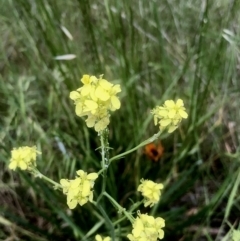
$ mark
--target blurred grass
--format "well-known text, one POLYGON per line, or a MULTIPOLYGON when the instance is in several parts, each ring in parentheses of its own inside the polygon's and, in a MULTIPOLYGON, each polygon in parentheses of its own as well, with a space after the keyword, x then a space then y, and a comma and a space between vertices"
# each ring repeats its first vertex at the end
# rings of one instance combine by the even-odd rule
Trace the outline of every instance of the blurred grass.
MULTIPOLYGON (((0 240, 57 240, 92 240, 96 232, 104 233, 108 231, 103 215, 93 210, 91 205, 86 205, 71 212, 67 209, 64 196, 42 182, 20 172, 13 173, 6 169, 12 147, 36 144, 43 154, 38 161, 39 170, 57 181, 63 177, 70 178, 75 175, 75 170, 82 168, 87 171, 98 170, 100 155, 95 149, 100 145, 95 131, 87 129, 83 120, 75 116, 73 105, 68 96, 70 91, 79 87, 79 80, 83 74, 103 74, 107 80, 121 84, 122 88, 121 98, 122 108, 111 116, 110 136, 111 156, 117 154, 134 146, 157 131, 149 114, 150 110, 157 104, 161 104, 167 99, 183 98, 190 116, 173 135, 166 135, 161 139, 166 152, 159 163, 151 163, 140 150, 113 164, 109 169, 108 192, 127 208, 131 205, 129 198, 135 200, 139 198, 135 191, 141 177, 166 183, 161 202, 152 210, 152 214, 166 218, 165 240, 221 240, 231 228, 230 224, 238 228, 240 207, 239 198, 239 132, 240 120, 239 103, 240 97, 239 54, 240 42, 239 15, 240 5, 239 1, 178 1, 174 0, 154 1, 133 1, 99 0, 51 1, 8 0, 0 2, 0 105, 1 117, 0 142, 1 146, 0 161, 0 240), (70 61, 56 61, 54 57, 65 54, 75 54, 77 58, 70 61), (68 30, 72 36, 72 40, 64 33, 63 28, 68 30)), ((116 235, 123 238, 130 230, 129 222, 125 222, 122 227, 116 227, 116 235)), ((108 207, 107 212, 113 221, 119 216, 106 202, 103 206, 108 207)), ((100 185, 96 184, 96 194, 100 189, 100 185)))

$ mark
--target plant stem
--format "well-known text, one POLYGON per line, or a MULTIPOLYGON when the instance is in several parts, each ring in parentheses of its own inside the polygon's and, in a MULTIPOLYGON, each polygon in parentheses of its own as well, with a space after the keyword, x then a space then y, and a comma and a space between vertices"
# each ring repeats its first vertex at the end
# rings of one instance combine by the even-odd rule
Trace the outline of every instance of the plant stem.
POLYGON ((105 196, 112 202, 113 206, 115 206, 118 210, 120 212, 124 213, 124 215, 128 218, 131 223, 135 222, 134 221, 134 219, 130 213, 129 213, 116 202, 107 192, 104 192, 103 195, 105 196))
POLYGON ((102 131, 100 134, 101 149, 101 153, 102 161, 101 160, 102 169, 105 170, 105 155, 104 140, 104 136, 102 131))
POLYGON ((32 172, 35 176, 45 180, 46 181, 52 184, 53 184, 55 189, 62 189, 62 186, 58 183, 49 178, 44 175, 37 169, 33 169, 32 172))
POLYGON ((109 229, 111 234, 112 240, 116 240, 115 239, 114 227, 113 224, 105 211, 102 207, 102 206, 98 204, 95 206, 99 209, 103 216, 106 223, 106 225, 109 229))
POLYGON ((160 136, 161 132, 160 130, 158 133, 153 135, 153 136, 146 140, 141 143, 135 147, 125 152, 115 156, 109 160, 109 164, 111 164, 112 161, 119 159, 124 156, 131 153, 132 152, 140 148, 141 147, 146 145, 156 140, 160 136))
POLYGON ((101 160, 102 171, 101 169, 98 174, 103 173, 103 178, 101 194, 99 196, 97 200, 97 204, 100 201, 106 188, 107 173, 107 169, 109 164, 109 151, 108 134, 108 130, 107 128, 101 132, 100 133, 101 151, 102 162, 101 160))

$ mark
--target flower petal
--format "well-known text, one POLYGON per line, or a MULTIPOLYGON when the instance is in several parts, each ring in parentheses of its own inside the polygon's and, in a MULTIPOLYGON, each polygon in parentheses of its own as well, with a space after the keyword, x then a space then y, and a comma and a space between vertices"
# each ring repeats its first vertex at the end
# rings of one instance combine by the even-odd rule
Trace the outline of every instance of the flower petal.
POLYGON ((86 96, 91 92, 92 88, 93 87, 89 84, 85 85, 84 85, 81 90, 81 94, 82 96, 86 96))
POLYGON ((75 109, 76 115, 80 117, 85 115, 86 113, 87 112, 83 112, 83 107, 82 103, 77 103, 75 107, 75 109))
POLYGON ((183 107, 184 106, 183 101, 182 99, 178 99, 176 103, 177 107, 183 107))
POLYGON ((92 115, 89 115, 89 116, 86 120, 87 127, 91 128, 92 127, 95 125, 96 120, 96 116, 92 115))
POLYGON ((100 86, 98 86, 95 91, 95 93, 96 97, 103 101, 107 101, 110 97, 109 93, 104 89, 100 86))
POLYGON ((173 100, 166 100, 164 103, 167 108, 174 108, 175 106, 175 104, 173 100))
POLYGON ((170 126, 168 130, 168 133, 171 133, 177 129, 177 126, 170 126))
POLYGON ((188 115, 185 111, 180 109, 179 111, 179 115, 183 118, 185 119, 189 116, 188 115))
POLYGON ((98 174, 96 173, 91 173, 87 175, 87 179, 90 180, 96 180, 98 178, 98 174))
POLYGON ((94 127, 97 132, 104 130, 108 125, 110 121, 108 117, 106 117, 102 119, 97 122, 94 127))
POLYGON ((82 76, 81 82, 85 85, 90 83, 90 76, 88 75, 83 75, 83 78, 82 76))
POLYGON ((111 90, 111 93, 115 94, 114 95, 120 92, 121 92, 121 88, 119 84, 115 85, 114 85, 111 90))
POLYGON ((83 170, 79 170, 76 172, 82 179, 84 176, 84 171, 83 170))
POLYGON ((62 179, 61 178, 60 183, 63 187, 69 186, 70 184, 68 180, 66 179, 62 179))
POLYGON ((76 100, 80 98, 81 98, 81 97, 80 93, 76 91, 72 91, 71 93, 70 91, 70 97, 69 95, 70 99, 71 99, 75 101, 76 100))
POLYGON ((96 241, 103 241, 100 235, 96 235, 95 238, 96 241))
POLYGON ((79 178, 77 178, 71 181, 71 188, 76 188, 80 185, 81 181, 81 179, 79 178))
POLYGON ((9 168, 9 169, 14 170, 17 168, 17 162, 16 161, 12 161, 11 163, 10 161, 9 168))
POLYGON ((177 113, 175 109, 171 109, 168 113, 168 117, 172 119, 173 118, 175 117, 176 113, 177 113))
POLYGON ((119 109, 121 105, 121 104, 119 100, 116 96, 111 96, 111 103, 114 108, 114 110, 119 109))
POLYGON ((21 170, 26 170, 27 168, 28 167, 26 162, 24 161, 20 161, 18 165, 21 170))
POLYGON ((89 196, 91 188, 90 182, 87 180, 86 179, 83 183, 82 196, 84 197, 89 196))
POLYGON ((67 203, 70 209, 74 209, 77 205, 77 203, 78 203, 76 199, 75 199, 73 200, 72 200, 67 203))
POLYGON ((79 200, 78 202, 79 204, 80 205, 82 206, 88 202, 88 199, 84 197, 80 199, 79 200))
POLYGON ((171 122, 171 119, 163 119, 160 121, 160 125, 164 127, 168 126, 171 122))
POLYGON ((104 89, 106 90, 110 90, 113 85, 114 84, 112 84, 106 80, 105 79, 100 79, 99 81, 99 85, 104 89))
POLYGON ((84 111, 90 111, 94 110, 98 108, 98 104, 94 101, 90 100, 85 100, 85 102, 84 103, 86 107, 85 106, 84 111))

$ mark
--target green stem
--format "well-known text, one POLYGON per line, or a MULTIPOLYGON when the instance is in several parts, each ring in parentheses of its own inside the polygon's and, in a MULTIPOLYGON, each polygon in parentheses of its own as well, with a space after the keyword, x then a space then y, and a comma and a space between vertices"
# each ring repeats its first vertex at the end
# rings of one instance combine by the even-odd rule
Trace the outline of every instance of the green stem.
POLYGON ((102 159, 101 166, 102 164, 102 169, 105 170, 105 155, 104 140, 104 136, 102 131, 100 134, 101 149, 101 155, 102 159))
POLYGON ((131 209, 130 207, 130 212, 132 212, 136 209, 142 204, 143 204, 144 200, 143 200, 141 201, 140 201, 132 205, 131 209))
POLYGON ((119 211, 119 212, 124 213, 124 214, 129 220, 129 221, 133 223, 134 221, 134 219, 130 213, 129 213, 114 200, 107 192, 104 192, 103 195, 107 197, 112 203, 119 211))
POLYGON ((101 169, 98 171, 98 175, 99 175, 105 171, 105 169, 101 169))
POLYGON ((160 130, 158 133, 153 135, 153 136, 146 140, 141 143, 135 147, 125 152, 115 156, 109 160, 109 164, 111 164, 112 161, 119 159, 124 156, 140 148, 141 147, 146 145, 156 140, 160 136, 161 132, 160 130))
MULTIPOLYGON (((139 202, 138 202, 133 205, 132 206, 129 210, 130 212, 131 213, 140 206, 143 202, 143 200, 139 202)), ((115 226, 120 223, 128 217, 125 216, 120 219, 114 222, 113 225, 115 226)))
POLYGON ((102 206, 98 204, 98 205, 95 204, 98 209, 99 209, 103 216, 107 226, 109 229, 111 234, 112 240, 116 240, 115 239, 114 227, 113 224, 105 211, 102 207, 102 206))
POLYGON ((37 169, 33 169, 33 171, 32 169, 33 173, 35 176, 45 180, 46 181, 52 184, 53 184, 55 189, 62 189, 62 186, 58 183, 49 178, 44 175, 37 169))
POLYGON ((107 174, 107 170, 109 163, 109 157, 108 152, 109 148, 108 139, 108 130, 107 128, 101 132, 100 133, 101 151, 101 155, 102 159, 101 164, 102 168, 99 172, 98 174, 103 173, 103 178, 101 194, 99 196, 97 200, 97 204, 100 201, 106 188, 107 174))

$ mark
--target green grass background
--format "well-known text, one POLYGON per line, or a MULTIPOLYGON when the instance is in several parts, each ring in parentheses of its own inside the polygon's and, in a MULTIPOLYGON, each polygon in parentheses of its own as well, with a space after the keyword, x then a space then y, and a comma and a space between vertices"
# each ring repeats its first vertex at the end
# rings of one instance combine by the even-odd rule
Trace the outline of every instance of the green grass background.
MULTIPOLYGON (((116 84, 121 84, 122 91, 120 95, 122 107, 111 116, 109 143, 112 148, 110 155, 114 156, 135 146, 158 131, 150 115, 150 110, 168 99, 183 98, 189 117, 174 134, 162 136, 161 140, 165 150, 164 155, 159 162, 153 163, 139 150, 115 162, 110 166, 107 190, 120 204, 127 208, 135 201, 140 199, 136 191, 140 178, 147 178, 157 182, 164 182, 165 186, 160 203, 153 210, 141 208, 141 211, 166 219, 165 240, 194 241, 230 240, 231 230, 239 226, 240 202, 239 188, 240 178, 240 150, 239 145, 240 135, 240 64, 239 60, 240 44, 240 2, 236 0, 197 1, 157 0, 122 1, 114 0, 94 1, 80 0, 65 1, 39 0, 6 0, 0 2, 0 165, 0 240, 94 240, 95 233, 109 234, 109 228, 101 214, 89 204, 69 212, 66 203, 66 197, 39 179, 35 179, 23 172, 12 172, 7 169, 11 148, 26 145, 37 145, 42 154, 38 160, 38 167, 42 172, 56 181, 62 178, 74 178, 76 170, 81 169, 90 172, 100 169, 99 138, 93 130, 87 128, 84 121, 75 115, 73 103, 69 98, 69 92, 80 86, 80 79, 83 74, 103 75, 106 79, 116 84), (55 60, 56 55, 75 54, 77 58, 67 61, 55 60), (62 29, 66 29, 73 35, 71 40, 62 29)), ((126 221, 115 227, 117 240, 126 240, 125 235, 131 231, 130 223, 126 221)), ((120 216, 105 199, 102 205, 113 222, 120 216)), ((96 183, 96 194, 100 192, 100 183, 96 183)))

